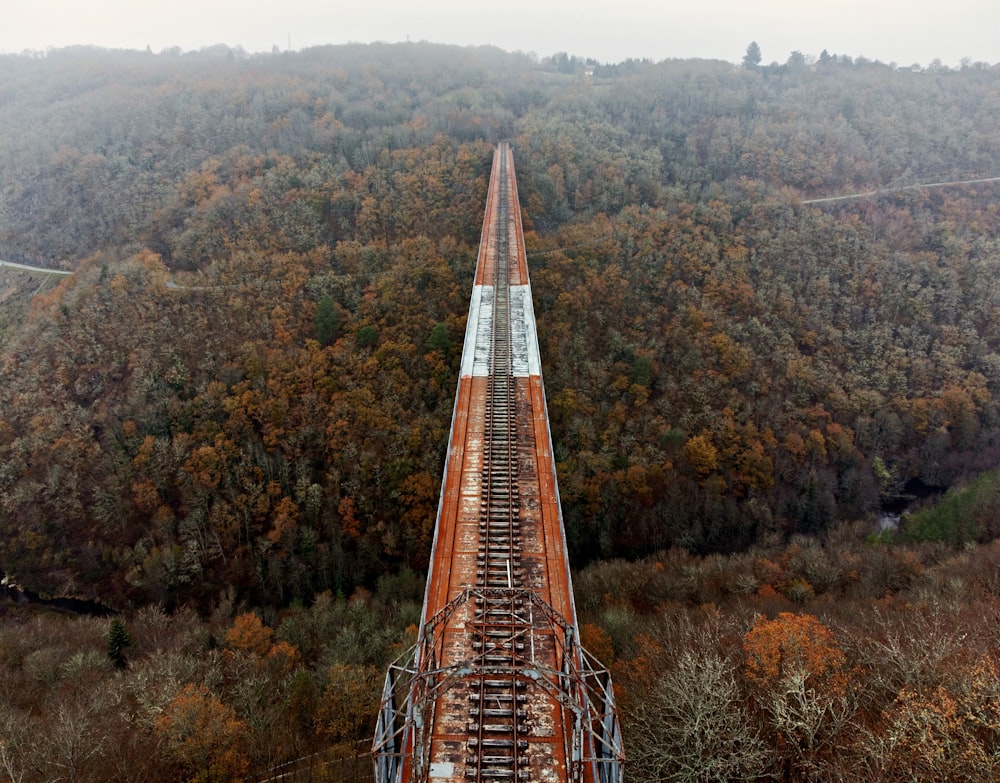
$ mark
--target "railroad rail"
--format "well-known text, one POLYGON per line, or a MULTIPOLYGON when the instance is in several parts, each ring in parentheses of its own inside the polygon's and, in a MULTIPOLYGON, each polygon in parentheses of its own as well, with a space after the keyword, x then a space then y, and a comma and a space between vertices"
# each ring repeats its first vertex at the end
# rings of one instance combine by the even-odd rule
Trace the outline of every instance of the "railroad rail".
POLYGON ((624 758, 609 672, 581 647, 550 438, 511 147, 501 142, 494 155, 422 616, 417 645, 388 669, 373 746, 376 783, 533 783, 620 783, 624 758))

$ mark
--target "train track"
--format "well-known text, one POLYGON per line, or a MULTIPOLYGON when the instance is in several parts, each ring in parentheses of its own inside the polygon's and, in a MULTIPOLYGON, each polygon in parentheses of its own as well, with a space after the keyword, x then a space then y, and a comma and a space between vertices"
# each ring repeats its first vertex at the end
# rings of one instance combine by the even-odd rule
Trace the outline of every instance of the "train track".
POLYGON ((470 703, 467 778, 478 782, 527 779, 527 741, 523 737, 527 697, 516 678, 508 675, 516 669, 531 627, 524 617, 523 599, 514 588, 522 588, 520 519, 518 490, 514 383, 511 371, 511 341, 509 288, 509 247, 508 236, 509 202, 506 159, 502 159, 500 171, 499 234, 494 272, 493 329, 487 392, 477 566, 477 585, 483 589, 475 598, 475 614, 472 626, 472 650, 482 653, 484 662, 497 671, 490 677, 485 666, 470 684, 470 703))
POLYGON ((468 325, 418 645, 389 669, 373 747, 377 783, 459 783, 551 782, 614 783, 620 780, 623 757, 611 683, 606 671, 580 647, 542 384, 511 149, 502 143, 495 153, 468 325))

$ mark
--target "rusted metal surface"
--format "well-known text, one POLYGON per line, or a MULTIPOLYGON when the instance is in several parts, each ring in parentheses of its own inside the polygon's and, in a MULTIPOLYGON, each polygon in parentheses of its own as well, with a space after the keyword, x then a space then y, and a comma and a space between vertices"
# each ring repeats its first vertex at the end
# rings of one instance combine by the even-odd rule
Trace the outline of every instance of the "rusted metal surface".
POLYGON ((580 647, 543 387, 510 145, 501 144, 495 153, 467 328, 418 645, 411 658, 390 668, 375 743, 377 783, 440 782, 565 781, 619 782, 621 755, 610 682, 602 668, 593 664, 580 647))

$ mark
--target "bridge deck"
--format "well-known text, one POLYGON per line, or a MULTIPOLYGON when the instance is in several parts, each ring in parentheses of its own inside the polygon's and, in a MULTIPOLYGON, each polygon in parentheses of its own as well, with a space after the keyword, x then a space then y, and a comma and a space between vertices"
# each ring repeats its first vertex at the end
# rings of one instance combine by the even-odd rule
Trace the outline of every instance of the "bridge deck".
MULTIPOLYGON (((521 588, 532 591, 565 619, 574 613, 540 366, 511 149, 501 144, 494 159, 441 498, 424 612, 425 619, 434 617, 468 588, 521 588), (508 355, 498 360, 497 350, 508 355)), ((477 676, 438 699, 431 742, 431 777, 440 780, 513 779, 566 781, 565 732, 560 711, 551 694, 517 676, 505 664, 533 665, 558 672, 562 664, 552 630, 528 617, 532 608, 498 593, 496 615, 487 615, 487 602, 465 604, 443 631, 441 644, 447 652, 442 667, 475 659, 493 648, 495 671, 486 684, 477 676)))
POLYGON ((375 744, 378 783, 437 782, 450 783, 526 781, 587 783, 619 780, 620 744, 610 682, 580 648, 539 357, 512 153, 508 144, 500 144, 494 157, 440 501, 418 645, 412 667, 390 668, 375 744), (396 671, 409 677, 402 703, 396 671))

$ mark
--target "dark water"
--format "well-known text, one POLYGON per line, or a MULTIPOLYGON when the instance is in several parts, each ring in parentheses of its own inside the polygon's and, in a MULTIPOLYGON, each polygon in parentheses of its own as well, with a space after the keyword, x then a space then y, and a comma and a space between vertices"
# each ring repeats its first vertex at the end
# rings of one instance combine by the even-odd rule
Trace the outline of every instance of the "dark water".
POLYGON ((882 511, 887 514, 894 515, 900 515, 915 503, 929 499, 935 499, 943 495, 948 488, 939 486, 928 485, 918 478, 907 480, 900 494, 896 497, 885 501, 882 505, 882 511))
POLYGON ((117 614, 111 609, 95 601, 73 598, 44 598, 17 585, 11 584, 5 579, 0 584, 0 599, 7 599, 17 604, 43 606, 71 613, 97 617, 105 617, 117 614))

